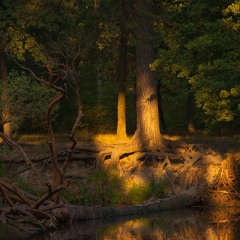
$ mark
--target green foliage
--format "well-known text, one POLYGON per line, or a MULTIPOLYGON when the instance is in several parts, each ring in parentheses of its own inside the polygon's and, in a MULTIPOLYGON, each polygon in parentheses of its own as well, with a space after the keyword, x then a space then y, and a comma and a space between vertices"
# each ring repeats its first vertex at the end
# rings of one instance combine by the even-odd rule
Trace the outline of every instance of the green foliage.
MULTIPOLYGON (((1 102, 0 106, 0 110, 7 105, 11 113, 12 126, 14 131, 16 131, 20 128, 25 129, 29 129, 30 125, 32 129, 44 129, 46 124, 45 121, 45 116, 46 110, 48 105, 56 94, 53 90, 48 87, 44 85, 39 83, 23 72, 19 73, 16 71, 10 71, 7 84, 7 92, 9 97, 8 102, 1 102), (24 127, 27 122, 28 126, 24 127)), ((53 112, 53 117, 56 116, 57 108, 55 108, 53 112)), ((0 94, 1 92, 1 84, 0 87, 0 94)))
POLYGON ((151 185, 152 185, 152 195, 156 197, 157 198, 161 198, 165 197, 165 192, 166 190, 169 186, 169 182, 167 178, 162 178, 164 179, 158 180, 153 181, 151 185))
MULTIPOLYGON (((89 20, 92 24, 96 19, 91 17, 95 14, 93 8, 90 7, 92 3, 88 1, 81 2, 74 0, 63 2, 57 0, 51 1, 40 1, 36 0, 28 1, 14 1, 10 2, 4 0, 0 7, 1 22, 0 27, 1 38, 13 57, 21 62, 22 65, 29 68, 38 76, 42 77, 47 81, 49 77, 49 84, 53 83, 59 86, 68 85, 68 87, 73 87, 73 78, 77 79, 80 65, 84 63, 89 49, 95 44, 95 40, 92 36, 96 33, 94 30, 98 28, 98 25, 89 27, 89 20), (50 76, 45 76, 48 71, 53 74, 50 76)), ((43 90, 38 95, 42 97, 43 105, 36 109, 40 111, 45 105, 45 99, 48 100, 48 96, 42 96, 47 92, 43 90)), ((16 115, 14 114, 16 125, 21 125, 21 122, 29 120, 25 119, 16 119, 16 115)), ((31 84, 33 87, 30 92, 30 95, 34 88, 39 88, 39 86, 31 84)), ((33 113, 33 118, 39 115, 28 111, 28 116, 33 113)))
POLYGON ((61 191, 61 195, 65 201, 66 201, 73 204, 78 203, 82 203, 80 204, 86 205, 86 202, 83 201, 85 200, 81 201, 81 195, 80 197, 79 193, 71 193, 68 191, 61 191))
MULTIPOLYGON (((78 1, 74 0, 66 1, 52 0, 54 1, 32 0, 12 1, 2 0, 0 7, 0 27, 1 39, 11 52, 12 55, 26 66, 31 66, 37 74, 43 76, 42 68, 58 71, 60 66, 68 63, 78 75, 84 114, 82 125, 99 132, 108 131, 115 131, 117 118, 116 113, 117 94, 116 77, 119 52, 119 39, 120 33, 119 23, 124 20, 129 31, 128 48, 128 70, 131 86, 135 76, 135 40, 132 34, 133 23, 131 18, 124 18, 124 14, 120 10, 121 1, 89 1, 78 1), (34 66, 41 63, 41 67, 34 66)), ((163 103, 163 109, 169 130, 170 129, 186 126, 186 106, 188 91, 195 92, 196 114, 195 119, 209 131, 220 128, 223 132, 239 130, 240 107, 239 92, 239 41, 240 13, 238 0, 230 0, 208 1, 202 0, 178 2, 180 1, 153 1, 156 16, 154 25, 155 35, 155 47, 158 51, 157 59, 150 65, 153 70, 157 71, 160 84, 163 103)), ((28 124, 35 125, 36 129, 42 128, 43 121, 39 119, 41 106, 34 109, 27 101, 14 98, 20 102, 27 102, 26 107, 15 104, 15 109, 18 113, 13 113, 15 128, 28 124), (29 120, 30 113, 35 120, 29 120), (32 109, 40 110, 35 114, 32 109)), ((57 125, 59 131, 74 122, 75 113, 72 94, 69 90, 69 98, 66 104, 62 104, 63 109, 57 125)), ((134 132, 135 128, 134 101, 132 100, 129 107, 129 100, 127 104, 128 124, 127 128, 134 132)), ((72 85, 68 72, 61 68, 59 85, 66 83, 70 86, 72 85)), ((125 14, 132 16, 132 3, 128 3, 128 7, 125 14)), ((19 97, 25 90, 20 90, 20 84, 16 84, 19 97)), ((35 87, 40 87, 31 83, 32 87, 29 96, 35 87)), ((44 101, 46 95, 40 94, 44 101)), ((20 75, 13 78, 24 78, 20 75)))
POLYGON ((197 107, 201 108, 208 117, 204 119, 207 123, 212 125, 217 122, 226 121, 228 122, 239 116, 238 108, 240 91, 239 90, 239 85, 237 85, 237 79, 240 73, 237 67, 224 61, 217 60, 207 66, 199 66, 199 74, 195 78, 193 84, 196 91, 196 103, 197 107), (225 79, 228 79, 228 82, 226 83, 225 79))
POLYGON ((93 125, 94 127, 94 131, 100 133, 109 133, 114 132, 116 124, 116 121, 115 114, 111 114, 111 112, 108 106, 95 106, 97 107, 93 107, 86 111, 82 124, 89 129, 91 129, 93 125))
POLYGON ((114 171, 101 168, 99 171, 88 176, 84 182, 79 180, 75 179, 73 184, 77 187, 77 191, 72 193, 68 191, 61 192, 64 199, 72 203, 79 203, 83 205, 90 205, 88 206, 96 205, 107 206, 132 205, 142 203, 147 200, 153 196, 157 198, 162 198, 165 196, 165 192, 169 185, 168 181, 167 179, 157 180, 141 185, 133 185, 127 192, 125 187, 126 185, 125 179, 118 176, 118 174, 114 171))
POLYGON ((153 180, 153 181, 149 183, 145 183, 144 185, 133 185, 126 195, 124 199, 127 204, 137 204, 142 203, 147 200, 154 196, 154 197, 158 198, 162 198, 165 197, 165 191, 169 184, 167 179, 163 179, 161 180, 153 180))
POLYGON ((144 185, 134 185, 129 191, 126 197, 127 204, 138 204, 143 202, 151 197, 152 189, 152 185, 150 184, 146 184, 144 185))
MULTIPOLYGON (((239 120, 240 113, 238 107, 240 103, 239 92, 239 77, 240 73, 239 66, 240 53, 239 48, 239 32, 235 30, 239 29, 239 2, 231 0, 227 1, 204 1, 200 0, 186 2, 185 5, 172 12, 171 8, 168 9, 172 19, 171 26, 160 23, 158 31, 161 31, 161 35, 163 36, 157 59, 150 67, 160 73, 163 98, 169 94, 169 87, 178 89, 179 81, 185 81, 191 85, 191 91, 194 92, 198 118, 204 124, 206 129, 218 129, 227 132, 235 131, 239 125, 239 120), (228 122, 237 127, 230 129, 228 122)), ((175 93, 174 99, 178 98, 179 94, 186 93, 190 90, 187 86, 175 93)))
POLYGON ((101 168, 97 171, 97 172, 92 174, 88 177, 87 178, 85 184, 81 184, 80 188, 80 192, 79 199, 80 197, 80 202, 87 205, 98 205, 107 206, 118 205, 123 197, 124 191, 124 180, 119 177, 117 173, 113 170, 109 170, 101 168))
MULTIPOLYGON (((109 69, 105 69, 107 65, 102 69, 96 75, 92 73, 92 66, 87 65, 81 69, 82 73, 82 76, 80 80, 80 84, 81 88, 80 91, 83 107, 84 115, 81 122, 81 127, 87 128, 88 130, 99 133, 110 133, 115 132, 116 128, 117 116, 116 117, 117 112, 116 108, 117 104, 117 87, 115 82, 109 77, 111 73, 109 69), (100 83, 99 86, 96 86, 96 78, 99 78, 100 83)), ((100 63, 94 63, 98 65, 100 63)))

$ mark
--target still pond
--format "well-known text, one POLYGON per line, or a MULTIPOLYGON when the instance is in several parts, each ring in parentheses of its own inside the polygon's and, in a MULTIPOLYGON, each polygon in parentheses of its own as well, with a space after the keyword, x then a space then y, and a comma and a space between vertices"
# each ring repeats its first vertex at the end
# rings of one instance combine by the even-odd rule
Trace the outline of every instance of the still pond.
POLYGON ((240 220, 239 216, 235 214, 236 210, 232 209, 220 209, 208 210, 201 208, 187 208, 178 210, 161 212, 145 216, 134 216, 122 218, 108 219, 85 221, 69 226, 65 226, 58 230, 31 235, 22 231, 17 231, 14 229, 0 224, 0 239, 3 240, 19 240, 23 239, 36 240, 77 240, 81 239, 88 240, 240 240, 240 220))

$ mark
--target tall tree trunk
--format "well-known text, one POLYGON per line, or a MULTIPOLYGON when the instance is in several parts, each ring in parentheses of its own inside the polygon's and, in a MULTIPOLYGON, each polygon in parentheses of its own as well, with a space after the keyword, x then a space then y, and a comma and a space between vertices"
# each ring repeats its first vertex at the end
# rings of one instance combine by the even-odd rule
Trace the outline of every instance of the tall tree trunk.
POLYGON ((153 33, 153 26, 151 18, 152 2, 151 0, 138 0, 135 2, 136 10, 136 92, 137 98, 136 103, 137 127, 134 138, 134 141, 141 145, 146 145, 150 147, 158 146, 162 145, 162 137, 160 133, 159 121, 158 98, 157 85, 157 81, 154 72, 150 69, 149 65, 153 62, 154 58, 153 33))
POLYGON ((162 104, 162 99, 161 88, 161 84, 159 83, 157 84, 158 88, 158 99, 159 109, 160 125, 160 130, 162 134, 164 134, 168 132, 168 130, 164 115, 162 104))
POLYGON ((188 86, 187 104, 187 129, 188 133, 192 134, 195 133, 195 127, 193 121, 193 112, 194 102, 194 98, 193 93, 191 89, 191 86, 188 86))
MULTIPOLYGON (((3 103, 2 110, 2 121, 10 119, 11 113, 10 115, 9 102, 9 98, 7 90, 7 80, 8 76, 7 65, 5 57, 3 52, 1 50, 0 53, 0 78, 2 82, 2 105, 3 103)), ((10 122, 6 122, 8 123, 4 124, 3 129, 4 134, 11 138, 12 135, 12 129, 11 124, 10 122)))
POLYGON ((98 56, 96 67, 96 78, 97 82, 96 80, 97 94, 97 104, 101 106, 103 103, 103 84, 101 72, 99 65, 99 62, 100 56, 98 56))
POLYGON ((127 73, 127 34, 128 36, 126 24, 127 19, 126 6, 127 8, 126 0, 122 0, 121 3, 121 10, 122 16, 120 28, 121 33, 120 40, 120 53, 119 57, 118 76, 118 104, 117 108, 118 112, 117 129, 117 135, 120 140, 123 140, 127 138, 126 129, 126 93, 125 89, 127 73))

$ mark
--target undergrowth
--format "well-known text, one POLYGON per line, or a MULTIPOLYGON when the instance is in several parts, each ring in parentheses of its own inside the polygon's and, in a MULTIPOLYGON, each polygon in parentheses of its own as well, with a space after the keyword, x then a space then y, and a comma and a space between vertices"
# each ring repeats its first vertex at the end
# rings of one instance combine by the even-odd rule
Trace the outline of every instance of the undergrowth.
POLYGON ((80 204, 86 206, 121 206, 138 204, 143 202, 147 200, 152 197, 161 198, 165 197, 165 190, 168 185, 168 181, 165 179, 156 181, 152 181, 141 185, 133 185, 130 189, 126 190, 127 183, 125 177, 119 177, 118 173, 114 170, 112 170, 101 168, 96 172, 90 175, 83 181, 75 180, 74 183, 75 187, 77 186, 78 190, 73 193, 70 191, 64 191, 62 195, 67 202, 80 204))

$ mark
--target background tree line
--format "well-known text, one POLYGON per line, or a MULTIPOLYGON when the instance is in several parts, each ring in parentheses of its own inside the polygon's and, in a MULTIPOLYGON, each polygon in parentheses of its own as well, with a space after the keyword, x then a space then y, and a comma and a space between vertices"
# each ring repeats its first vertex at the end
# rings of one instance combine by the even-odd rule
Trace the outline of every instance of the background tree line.
POLYGON ((140 1, 112 0, 97 1, 77 0, 63 1, 59 0, 47 1, 32 0, 12 1, 3 0, 0 5, 0 64, 1 91, 2 99, 1 104, 2 120, 11 119, 9 123, 4 125, 4 130, 9 136, 13 131, 32 132, 45 130, 43 123, 48 102, 55 97, 56 93, 39 82, 35 81, 32 72, 40 79, 44 79, 50 85, 57 82, 59 87, 68 86, 66 101, 60 102, 54 113, 55 128, 62 132, 71 126, 76 114, 74 96, 73 75, 77 77, 84 115, 79 128, 86 128, 100 132, 117 132, 121 138, 125 138, 126 133, 133 134, 137 127, 139 137, 144 132, 142 137, 158 132, 157 125, 160 125, 162 132, 178 133, 187 131, 192 133, 198 130, 220 134, 235 133, 239 130, 240 120, 239 49, 239 27, 240 1, 234 0, 207 1, 203 0, 140 1), (146 91, 148 94, 149 106, 144 100, 146 91), (156 106, 159 110, 160 122, 156 111, 156 106))

